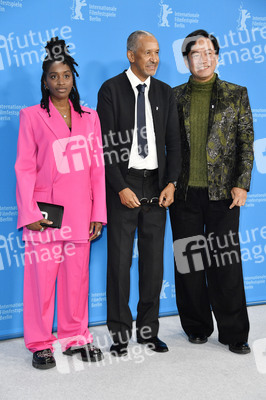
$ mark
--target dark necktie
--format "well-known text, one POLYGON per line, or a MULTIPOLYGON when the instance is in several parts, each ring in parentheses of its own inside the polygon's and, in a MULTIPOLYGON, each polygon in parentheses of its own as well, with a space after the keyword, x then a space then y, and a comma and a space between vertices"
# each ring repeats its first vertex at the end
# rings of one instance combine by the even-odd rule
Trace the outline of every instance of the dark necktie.
POLYGON ((137 128, 138 150, 138 154, 143 158, 147 157, 148 153, 147 136, 146 127, 145 106, 145 100, 144 93, 146 85, 147 84, 139 84, 137 87, 139 94, 138 92, 137 105, 137 128))

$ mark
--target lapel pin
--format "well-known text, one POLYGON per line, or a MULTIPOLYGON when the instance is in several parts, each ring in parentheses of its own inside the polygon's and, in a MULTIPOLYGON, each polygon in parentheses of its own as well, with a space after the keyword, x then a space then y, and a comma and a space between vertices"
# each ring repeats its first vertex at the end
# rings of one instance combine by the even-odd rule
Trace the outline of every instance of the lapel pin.
POLYGON ((156 111, 160 110, 159 109, 158 105, 157 107, 156 105, 156 111))

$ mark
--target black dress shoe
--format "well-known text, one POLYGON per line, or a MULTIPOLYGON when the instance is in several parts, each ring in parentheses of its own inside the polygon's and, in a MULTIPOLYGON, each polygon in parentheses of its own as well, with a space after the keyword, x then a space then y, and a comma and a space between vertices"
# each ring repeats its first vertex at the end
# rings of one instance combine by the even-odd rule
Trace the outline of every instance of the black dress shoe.
POLYGON ((110 348, 110 351, 113 356, 117 357, 126 356, 128 352, 127 351, 127 344, 122 344, 118 343, 116 344, 112 344, 110 348))
POLYGON ((73 346, 69 348, 65 351, 62 353, 65 355, 71 356, 75 354, 80 353, 81 355, 82 361, 89 362, 89 361, 94 362, 101 361, 104 357, 104 356, 100 349, 96 347, 91 343, 87 343, 86 345, 82 346, 73 346))
POLYGON ((56 362, 52 352, 50 349, 46 349, 38 351, 37 351, 33 353, 33 355, 32 366, 38 369, 48 369, 52 368, 56 366, 56 362))
POLYGON ((238 343, 230 344, 229 345, 229 350, 232 352, 239 354, 247 354, 251 352, 251 350, 248 344, 249 343, 243 342, 236 342, 238 343))
POLYGON ((145 339, 138 337, 137 340, 138 343, 147 345, 150 349, 156 352, 165 352, 169 351, 167 345, 156 336, 151 338, 145 339))
POLYGON ((207 342, 208 340, 207 336, 202 334, 189 334, 188 337, 189 342, 196 344, 203 344, 207 342))

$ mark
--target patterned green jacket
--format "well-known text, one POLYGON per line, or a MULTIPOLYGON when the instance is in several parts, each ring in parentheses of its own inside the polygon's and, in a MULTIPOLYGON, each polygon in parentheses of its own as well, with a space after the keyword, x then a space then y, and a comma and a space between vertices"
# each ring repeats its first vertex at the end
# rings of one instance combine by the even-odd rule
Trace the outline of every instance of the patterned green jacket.
MULTIPOLYGON (((210 200, 219 200, 232 198, 230 192, 233 187, 243 188, 249 191, 254 156, 253 155, 253 141, 254 139, 252 115, 246 88, 221 80, 217 77, 214 83, 211 97, 206 148, 208 179, 208 190, 210 200)), ((179 115, 181 134, 182 156, 182 169, 179 178, 176 194, 177 198, 182 199, 186 198, 189 177, 190 159, 190 105, 192 88, 189 79, 188 83, 173 88, 177 104, 179 115)))

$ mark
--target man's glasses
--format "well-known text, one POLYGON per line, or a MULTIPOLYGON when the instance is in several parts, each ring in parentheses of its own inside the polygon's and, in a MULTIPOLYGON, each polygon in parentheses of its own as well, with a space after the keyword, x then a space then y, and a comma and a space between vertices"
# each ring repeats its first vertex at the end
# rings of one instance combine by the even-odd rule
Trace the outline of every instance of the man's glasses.
POLYGON ((158 197, 154 197, 150 199, 149 199, 145 197, 143 198, 142 198, 139 200, 141 205, 158 205, 159 201, 159 198, 158 197))

